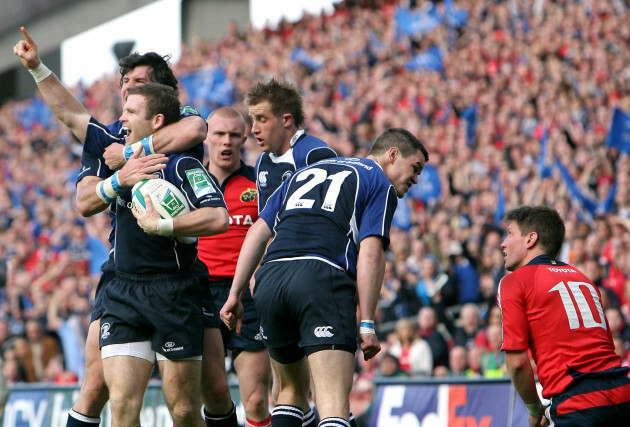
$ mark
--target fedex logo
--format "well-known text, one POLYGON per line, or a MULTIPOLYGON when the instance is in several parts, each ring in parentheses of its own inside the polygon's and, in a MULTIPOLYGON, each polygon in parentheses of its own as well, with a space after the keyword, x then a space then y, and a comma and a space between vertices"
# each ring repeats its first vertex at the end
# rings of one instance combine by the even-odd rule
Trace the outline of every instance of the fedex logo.
MULTIPOLYGON (((379 386, 375 397, 374 410, 370 422, 370 427, 482 427, 507 426, 511 414, 515 423, 521 418, 521 411, 514 413, 509 408, 514 404, 509 383, 424 384, 410 383, 405 384, 383 385, 379 386)), ((527 423, 526 412, 524 422, 527 423)))

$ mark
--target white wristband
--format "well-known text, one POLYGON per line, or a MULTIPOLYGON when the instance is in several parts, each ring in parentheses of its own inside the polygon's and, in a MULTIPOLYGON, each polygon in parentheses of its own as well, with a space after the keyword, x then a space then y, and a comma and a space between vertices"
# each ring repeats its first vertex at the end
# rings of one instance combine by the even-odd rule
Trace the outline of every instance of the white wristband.
POLYGON ((40 62, 40 63, 36 68, 32 69, 28 69, 28 70, 34 78, 35 82, 39 83, 40 82, 52 74, 52 71, 42 62, 40 62))
POLYGON ((118 195, 120 191, 120 185, 118 179, 118 170, 112 176, 100 182, 96 187, 96 193, 99 198, 106 204, 111 204, 115 200, 118 195))
POLYGON ((360 331, 359 329, 360 334, 375 334, 375 330, 374 328, 360 327, 360 331))
POLYGON ((163 219, 161 217, 158 221, 157 226, 158 235, 163 236, 172 236, 174 231, 174 226, 173 219, 171 218, 163 219))

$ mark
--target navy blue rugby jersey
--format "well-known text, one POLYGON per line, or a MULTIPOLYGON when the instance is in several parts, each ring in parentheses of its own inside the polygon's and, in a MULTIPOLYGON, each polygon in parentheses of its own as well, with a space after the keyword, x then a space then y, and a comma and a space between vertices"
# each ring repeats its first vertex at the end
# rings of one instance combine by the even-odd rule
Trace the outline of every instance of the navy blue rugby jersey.
POLYGON ((262 211, 271 195, 295 171, 324 159, 337 157, 336 152, 331 148, 327 146, 325 142, 313 136, 305 134, 304 130, 299 130, 293 137, 291 141, 291 148, 285 153, 278 157, 271 153, 262 153, 257 160, 256 165, 256 179, 258 195, 258 212, 262 211))
POLYGON ((317 258, 346 270, 351 277, 355 278, 358 247, 361 240, 369 236, 379 236, 383 238, 385 247, 389 246, 389 234, 392 218, 397 205, 397 197, 395 189, 378 164, 370 159, 360 158, 336 158, 324 160, 295 172, 269 199, 265 208, 260 215, 273 231, 274 237, 266 252, 263 263, 284 259, 307 258, 317 258))
MULTIPOLYGON (((130 274, 145 275, 172 273, 183 271, 191 271, 193 264, 197 259, 197 242, 191 243, 185 243, 174 237, 169 237, 150 235, 146 233, 141 229, 132 213, 131 187, 125 187, 118 196, 116 202, 116 223, 114 253, 116 270, 130 274)), ((186 197, 191 210, 204 207, 226 207, 225 201, 217 183, 211 178, 201 163, 188 152, 170 155, 167 167, 156 174, 160 178, 167 180, 179 188, 186 197)))
MULTIPOLYGON (((81 168, 77 178, 77 183, 86 176, 97 176, 104 179, 112 175, 114 171, 112 171, 106 166, 103 155, 105 148, 112 143, 116 143, 125 144, 126 133, 122 130, 123 124, 118 120, 106 126, 101 124, 95 118, 91 117, 88 127, 82 153, 81 168)), ((109 242, 112 248, 114 244, 115 212, 115 204, 112 204, 109 211, 110 221, 112 228, 108 237, 109 242)), ((195 108, 188 106, 180 106, 180 119, 191 116, 201 116, 195 108)), ((192 148, 195 157, 203 162, 204 151, 203 144, 201 143, 192 148)))

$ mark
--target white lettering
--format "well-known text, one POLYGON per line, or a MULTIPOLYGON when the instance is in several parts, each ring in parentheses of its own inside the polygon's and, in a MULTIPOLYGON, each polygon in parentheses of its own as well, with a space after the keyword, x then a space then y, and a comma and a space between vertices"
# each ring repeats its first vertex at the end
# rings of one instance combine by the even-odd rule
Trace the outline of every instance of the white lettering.
POLYGON ((249 225, 249 226, 253 225, 253 221, 251 215, 234 215, 229 217, 229 225, 249 225))

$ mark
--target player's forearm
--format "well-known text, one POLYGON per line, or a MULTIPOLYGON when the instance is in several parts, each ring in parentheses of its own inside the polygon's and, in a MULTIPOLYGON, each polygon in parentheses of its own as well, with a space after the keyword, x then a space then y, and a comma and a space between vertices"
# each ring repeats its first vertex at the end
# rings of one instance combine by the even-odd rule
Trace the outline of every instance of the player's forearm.
POLYGON ((381 238, 374 236, 370 236, 361 241, 359 254, 357 262, 357 287, 360 315, 361 319, 372 320, 374 319, 378 298, 381 288, 384 274, 385 262, 385 255, 381 238))
POLYGON ((260 262, 265 251, 267 242, 271 238, 272 234, 266 222, 259 218, 250 228, 243 243, 239 256, 231 289, 229 294, 241 299, 244 291, 249 286, 249 282, 253 274, 260 262))
POLYGON ((76 205, 79 212, 83 217, 88 217, 103 211, 110 206, 104 202, 97 196, 96 189, 97 185, 103 180, 97 177, 86 177, 77 184, 76 205))
POLYGON ((229 226, 229 218, 227 210, 222 207, 203 207, 181 216, 173 218, 173 235, 184 237, 194 237, 209 236, 223 233, 227 231, 229 226))
POLYGON ((517 352, 511 351, 506 351, 506 365, 513 384, 523 401, 526 405, 540 402, 536 388, 535 380, 532 368, 528 356, 527 351, 521 351, 517 352))
POLYGON ((170 154, 183 152, 202 142, 206 138, 207 130, 207 125, 205 120, 199 116, 189 116, 183 118, 176 122, 162 128, 155 132, 152 139, 154 151, 157 153, 170 154))
POLYGON ((90 114, 85 108, 69 90, 61 83, 56 75, 53 73, 43 80, 37 83, 39 89, 45 101, 57 118, 68 127, 81 142, 85 141, 87 128, 90 118, 90 114))

